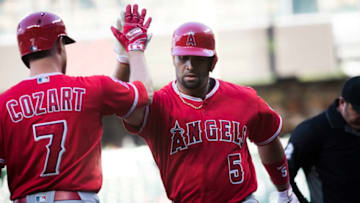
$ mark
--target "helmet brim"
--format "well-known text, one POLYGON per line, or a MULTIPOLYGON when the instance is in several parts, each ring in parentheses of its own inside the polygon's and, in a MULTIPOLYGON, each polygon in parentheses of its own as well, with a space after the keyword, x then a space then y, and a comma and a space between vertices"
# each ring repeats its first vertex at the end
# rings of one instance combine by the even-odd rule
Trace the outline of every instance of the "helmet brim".
POLYGON ((69 44, 77 42, 75 40, 71 38, 66 35, 63 36, 64 42, 64 44, 69 44))
POLYGON ((213 50, 211 50, 202 48, 192 47, 176 47, 172 49, 172 55, 175 56, 196 56, 213 57, 215 54, 213 50))

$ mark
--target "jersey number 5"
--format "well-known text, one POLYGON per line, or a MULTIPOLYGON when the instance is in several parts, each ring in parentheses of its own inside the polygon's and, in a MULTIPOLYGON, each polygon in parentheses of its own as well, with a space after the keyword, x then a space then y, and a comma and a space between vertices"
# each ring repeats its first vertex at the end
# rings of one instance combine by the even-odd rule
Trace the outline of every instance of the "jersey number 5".
POLYGON ((61 162, 62 154, 66 151, 64 146, 66 138, 67 128, 67 124, 65 120, 61 120, 57 121, 35 124, 33 126, 33 131, 35 142, 44 139, 50 139, 46 146, 47 150, 47 154, 43 170, 40 176, 42 177, 46 176, 59 175, 59 167, 61 162))
POLYGON ((228 156, 228 160, 229 174, 230 182, 233 184, 240 184, 243 182, 244 178, 244 172, 241 163, 241 157, 240 153, 236 153, 232 154, 229 154, 228 156))

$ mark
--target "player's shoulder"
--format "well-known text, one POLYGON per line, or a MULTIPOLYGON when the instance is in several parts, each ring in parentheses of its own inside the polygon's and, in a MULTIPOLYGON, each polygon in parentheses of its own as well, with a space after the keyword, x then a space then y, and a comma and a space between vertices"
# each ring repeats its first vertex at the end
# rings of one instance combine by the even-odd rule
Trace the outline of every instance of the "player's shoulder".
POLYGON ((31 77, 24 79, 11 87, 0 94, 0 101, 6 98, 12 97, 23 93, 28 91, 31 92, 36 85, 40 85, 53 84, 43 88, 50 88, 48 87, 55 88, 53 87, 72 86, 76 85, 85 86, 96 86, 103 80, 111 80, 111 78, 107 76, 70 76, 59 73, 51 73, 49 74, 43 74, 31 77))
POLYGON ((110 80, 112 79, 108 76, 102 75, 95 75, 91 76, 67 76, 67 77, 72 79, 73 80, 85 82, 101 82, 103 80, 110 80))
POLYGON ((219 87, 222 91, 226 91, 227 93, 231 93, 243 96, 246 95, 251 97, 255 97, 257 94, 257 93, 252 87, 244 85, 237 84, 229 82, 223 80, 217 79, 219 83, 219 87))
MULTIPOLYGON (((95 87, 99 87, 99 86, 101 82, 104 78, 108 78, 109 77, 100 75, 88 76, 71 76, 63 74, 59 74, 57 75, 53 75, 48 79, 52 86, 57 87, 66 87, 64 86, 75 87, 88 88, 95 87)), ((37 80, 38 80, 42 78, 37 76, 37 80)), ((47 79, 42 79, 42 80, 46 81, 47 79)))
POLYGON ((7 98, 12 97, 12 96, 17 94, 25 90, 26 89, 30 88, 32 86, 27 85, 25 80, 23 80, 12 86, 0 94, 0 103, 5 100, 7 100, 7 98))
POLYGON ((175 85, 176 87, 176 83, 175 81, 171 81, 166 85, 155 91, 154 92, 152 104, 151 106, 153 107, 155 106, 172 105, 170 104, 174 102, 174 99, 177 95, 175 85))
POLYGON ((105 85, 111 83, 117 82, 125 83, 127 83, 122 81, 116 80, 116 79, 109 76, 103 75, 94 75, 92 76, 68 76, 74 81, 72 82, 77 83, 82 85, 85 87, 92 87, 97 88, 105 85))
POLYGON ((174 87, 175 83, 176 85, 175 81, 171 81, 173 82, 170 82, 166 85, 162 87, 158 90, 154 92, 154 97, 155 95, 158 96, 162 96, 171 94, 175 92, 174 87))

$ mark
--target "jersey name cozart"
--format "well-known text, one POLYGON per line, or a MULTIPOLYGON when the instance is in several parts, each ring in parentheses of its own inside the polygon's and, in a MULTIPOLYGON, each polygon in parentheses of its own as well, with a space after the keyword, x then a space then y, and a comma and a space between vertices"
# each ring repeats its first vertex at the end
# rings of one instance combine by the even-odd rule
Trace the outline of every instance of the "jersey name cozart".
POLYGON ((27 94, 22 95, 17 99, 12 99, 6 102, 7 110, 13 122, 18 122, 25 118, 32 118, 33 116, 37 116, 49 113, 57 112, 62 111, 76 111, 80 112, 82 105, 83 97, 86 92, 86 88, 74 87, 61 87, 59 92, 56 88, 49 89, 45 91, 40 91, 32 93, 31 95, 27 94))

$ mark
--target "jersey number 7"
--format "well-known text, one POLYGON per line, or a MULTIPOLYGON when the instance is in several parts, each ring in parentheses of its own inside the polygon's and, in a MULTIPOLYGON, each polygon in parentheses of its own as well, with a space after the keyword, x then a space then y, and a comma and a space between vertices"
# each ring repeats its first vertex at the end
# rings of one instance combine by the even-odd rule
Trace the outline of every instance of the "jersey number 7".
POLYGON ((43 170, 40 176, 42 177, 46 176, 59 175, 59 167, 61 162, 62 154, 66 151, 64 146, 66 138, 67 128, 67 124, 65 120, 60 120, 56 121, 36 124, 33 125, 33 132, 34 138, 36 142, 43 139, 48 139, 49 141, 47 145, 46 144, 47 152, 46 159, 44 165, 43 170))

